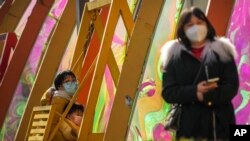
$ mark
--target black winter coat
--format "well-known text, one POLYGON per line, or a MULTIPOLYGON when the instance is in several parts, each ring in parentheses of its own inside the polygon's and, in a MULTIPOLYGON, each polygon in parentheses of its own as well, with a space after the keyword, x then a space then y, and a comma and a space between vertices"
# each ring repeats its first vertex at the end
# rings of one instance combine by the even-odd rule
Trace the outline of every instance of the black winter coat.
POLYGON ((237 68, 233 57, 235 57, 235 50, 233 45, 223 37, 212 42, 207 42, 201 56, 201 60, 197 60, 185 47, 176 40, 166 43, 162 50, 163 68, 163 85, 162 96, 165 101, 169 103, 178 103, 182 104, 182 113, 180 123, 180 127, 177 131, 177 138, 183 137, 188 138, 193 138, 197 139, 200 138, 213 139, 213 122, 215 122, 215 126, 217 139, 229 139, 229 128, 230 124, 235 124, 235 118, 233 106, 231 101, 237 93, 239 84, 237 68), (199 102, 196 95, 197 91, 197 84, 200 82, 208 79, 209 78, 219 77, 218 86, 215 90, 210 91, 204 94, 204 102, 199 102), (199 76, 196 75, 201 67, 201 70, 199 76), (215 116, 213 121, 213 111, 215 116), (207 67, 207 74, 205 68, 205 67, 207 67), (197 81, 193 80, 197 77, 197 81))

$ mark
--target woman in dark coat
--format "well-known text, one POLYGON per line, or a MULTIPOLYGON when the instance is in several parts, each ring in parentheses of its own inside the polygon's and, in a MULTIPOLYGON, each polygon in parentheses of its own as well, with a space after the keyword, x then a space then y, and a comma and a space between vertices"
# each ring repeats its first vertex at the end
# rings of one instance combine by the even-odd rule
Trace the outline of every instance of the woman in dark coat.
POLYGON ((176 138, 178 139, 185 138, 197 140, 203 139, 208 140, 212 140, 216 139, 223 140, 228 140, 229 136, 229 128, 230 124, 235 124, 235 118, 233 106, 231 101, 237 93, 239 85, 238 74, 236 65, 234 59, 236 55, 235 47, 225 38, 217 38, 214 28, 201 10, 194 7, 183 12, 180 18, 177 30, 177 39, 167 42, 162 49, 161 60, 162 58, 163 76, 163 85, 162 96, 165 101, 169 103, 177 103, 182 104, 182 112, 180 122, 180 126, 176 133, 176 138), (218 81, 212 83, 208 83, 208 79, 216 78, 218 81))

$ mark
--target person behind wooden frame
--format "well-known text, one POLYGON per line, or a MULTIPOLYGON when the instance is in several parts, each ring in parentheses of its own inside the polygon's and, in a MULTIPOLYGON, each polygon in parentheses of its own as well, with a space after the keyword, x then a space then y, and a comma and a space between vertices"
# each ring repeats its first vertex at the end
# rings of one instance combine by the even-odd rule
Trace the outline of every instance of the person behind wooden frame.
MULTIPOLYGON (((78 103, 73 103, 73 104, 68 113, 66 117, 62 123, 61 124, 59 128, 59 136, 57 136, 57 140, 64 141, 76 141, 78 136, 79 130, 81 123, 83 115, 84 109, 83 105, 82 105, 78 103)), ((65 108, 69 105, 66 105, 64 109, 67 109, 65 108)))
MULTIPOLYGON (((41 102, 41 105, 52 105, 55 110, 56 113, 60 114, 62 114, 64 111, 64 107, 68 104, 75 93, 77 89, 78 85, 75 74, 70 70, 66 70, 57 74, 54 81, 54 87, 49 88, 43 95, 40 102, 41 102)), ((53 131, 56 126, 58 122, 60 117, 56 114, 55 115, 53 119, 51 127, 51 131, 53 131)), ((58 137, 58 135, 60 139, 60 135, 56 134, 53 140, 57 140, 58 137)))

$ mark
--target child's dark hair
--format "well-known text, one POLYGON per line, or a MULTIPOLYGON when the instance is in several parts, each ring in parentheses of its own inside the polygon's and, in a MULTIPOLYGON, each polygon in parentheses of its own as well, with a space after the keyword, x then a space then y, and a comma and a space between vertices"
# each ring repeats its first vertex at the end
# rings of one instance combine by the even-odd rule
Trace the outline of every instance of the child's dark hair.
POLYGON ((63 71, 57 74, 57 75, 54 81, 54 85, 57 91, 61 85, 62 85, 64 80, 65 80, 66 76, 70 75, 71 76, 75 78, 76 78, 75 74, 70 70, 67 70, 63 71))
MULTIPOLYGON (((67 115, 71 115, 73 113, 77 111, 81 111, 84 112, 84 106, 82 104, 78 104, 74 103, 73 104, 69 111, 67 115)), ((64 107, 64 111, 68 105, 68 104, 64 107)))

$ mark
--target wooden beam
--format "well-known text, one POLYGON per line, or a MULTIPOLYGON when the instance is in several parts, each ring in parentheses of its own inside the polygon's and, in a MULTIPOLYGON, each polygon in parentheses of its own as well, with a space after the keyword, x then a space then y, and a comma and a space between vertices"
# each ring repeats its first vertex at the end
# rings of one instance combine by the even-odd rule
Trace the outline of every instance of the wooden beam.
POLYGON ((123 19, 123 20, 125 27, 127 30, 128 37, 131 38, 132 33, 134 26, 134 24, 133 17, 129 8, 128 3, 127 1, 121 0, 120 2, 121 8, 120 12, 121 16, 123 19))
POLYGON ((104 134, 105 133, 91 133, 89 136, 89 141, 99 141, 103 140, 104 134))
POLYGON ((98 56, 96 66, 94 73, 94 76, 92 80, 89 95, 90 93, 87 103, 85 111, 85 113, 81 128, 79 133, 80 133, 78 140, 85 141, 89 140, 89 134, 92 132, 93 122, 95 111, 96 105, 98 98, 103 77, 108 58, 109 53, 115 29, 119 16, 119 11, 120 9, 118 3, 120 3, 116 0, 114 0, 111 4, 109 12, 109 15, 104 32, 101 43, 101 49, 98 56))
POLYGON ((32 0, 15 0, 11 5, 11 7, 9 9, 7 15, 6 13, 4 17, 0 17, 3 18, 1 23, 0 24, 0 33, 9 32, 11 31, 12 32, 15 30, 25 11, 29 5, 31 1, 32 0))
POLYGON ((91 19, 91 15, 95 14, 93 13, 95 12, 91 12, 87 11, 86 6, 87 5, 85 5, 82 17, 81 20, 82 18, 80 25, 79 36, 78 36, 75 49, 72 61, 71 68, 74 72, 76 76, 80 76, 81 71, 82 67, 82 65, 77 65, 76 63, 78 60, 81 64, 85 55, 83 52, 84 48, 84 45, 86 41, 86 37, 88 33, 88 28, 90 24, 91 19))
POLYGON ((0 9, 0 26, 5 16, 8 12, 8 11, 10 8, 13 1, 14 0, 5 0, 3 3, 3 4, 0 9))
POLYGON ((232 12, 235 1, 236 0, 210 0, 210 3, 208 9, 207 15, 212 24, 215 28, 216 32, 218 36, 225 36, 229 23, 229 22, 232 12))
MULTIPOLYGON (((95 58, 97 58, 100 48, 100 41, 102 40, 104 29, 104 25, 103 25, 106 21, 108 13, 109 7, 106 7, 102 8, 101 12, 96 15, 96 19, 94 22, 94 32, 85 56, 84 57, 82 64, 80 67, 81 69, 79 80, 81 80, 86 74, 86 72, 93 62, 95 58)), ((88 79, 87 83, 86 83, 81 91, 77 101, 85 105, 87 101, 90 88, 91 82, 93 75, 93 71, 92 73, 88 79)), ((79 36, 82 36, 82 34, 79 34, 79 36)), ((79 46, 82 48, 83 45, 79 46)), ((87 28, 83 26, 82 28, 87 28)))
POLYGON ((150 48, 149 48, 153 38, 154 32, 158 18, 160 14, 162 5, 164 0, 143 0, 140 9, 134 28, 128 47, 129 48, 122 68, 120 77, 112 108, 104 140, 111 141, 126 140, 126 136, 129 130, 129 119, 133 111, 132 112, 133 107, 125 103, 126 98, 129 97, 134 101, 133 106, 137 105, 136 104, 136 99, 137 89, 140 83, 141 77, 142 72, 143 74, 145 61, 149 52, 150 48), (116 130, 119 129, 119 131, 116 130))
POLYGON ((108 62, 108 66, 112 76, 114 83, 115 86, 117 87, 120 75, 120 71, 118 66, 114 55, 112 51, 110 51, 108 60, 107 64, 108 62))
POLYGON ((0 111, 0 127, 1 127, 8 109, 17 85, 22 72, 33 46, 42 26, 44 21, 47 16, 50 9, 54 1, 55 0, 44 0, 45 4, 41 4, 39 0, 37 3, 36 3, 32 13, 30 16, 22 35, 18 42, 12 58, 7 68, 4 76, 3 77, 2 82, 0 85, 0 99, 4 99, 4 101, 2 101, 2 105, 0 111))
POLYGON ((35 82, 32 89, 31 90, 27 103, 27 105, 21 120, 18 131, 15 138, 16 141, 20 141, 24 140, 25 133, 27 129, 27 121, 29 121, 30 116, 32 112, 32 108, 35 106, 40 105, 40 100, 42 96, 43 93, 50 87, 53 82, 54 77, 56 74, 65 50, 67 47, 69 41, 74 30, 76 24, 75 9, 75 0, 72 0, 68 1, 66 6, 55 28, 55 30, 50 40, 42 61, 36 77, 35 82))
POLYGON ((99 9, 111 3, 111 0, 94 0, 96 1, 88 2, 87 4, 88 10, 91 11, 97 9, 99 9))

